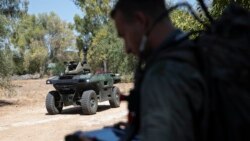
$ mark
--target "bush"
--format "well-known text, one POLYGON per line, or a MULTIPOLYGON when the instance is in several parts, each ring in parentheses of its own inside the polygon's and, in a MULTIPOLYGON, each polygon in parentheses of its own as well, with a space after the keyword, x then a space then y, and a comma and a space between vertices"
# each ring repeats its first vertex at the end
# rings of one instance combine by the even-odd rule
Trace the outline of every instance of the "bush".
POLYGON ((27 50, 24 57, 24 64, 23 64, 25 68, 26 72, 31 73, 29 74, 41 73, 45 71, 45 67, 46 61, 48 57, 48 52, 44 45, 41 42, 37 41, 32 41, 31 45, 31 49, 27 50))
POLYGON ((1 49, 0 52, 0 61, 1 59, 0 64, 0 87, 3 88, 8 88, 10 84, 10 77, 12 74, 13 67, 12 54, 10 50, 8 49, 1 49))
POLYGON ((65 69, 65 65, 61 63, 57 63, 55 67, 51 68, 50 71, 52 75, 58 75, 62 73, 64 73, 65 69))

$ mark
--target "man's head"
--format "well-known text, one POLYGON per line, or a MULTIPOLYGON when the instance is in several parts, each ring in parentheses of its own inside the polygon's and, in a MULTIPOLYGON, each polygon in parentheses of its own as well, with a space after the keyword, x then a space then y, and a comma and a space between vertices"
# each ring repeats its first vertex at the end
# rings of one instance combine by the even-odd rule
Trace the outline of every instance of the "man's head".
POLYGON ((111 13, 111 17, 115 20, 116 29, 117 27, 118 36, 124 39, 125 45, 125 46, 127 53, 132 53, 138 56, 139 54, 139 48, 143 35, 145 35, 151 27, 153 23, 162 13, 166 11, 165 2, 165 0, 119 0, 111 13))

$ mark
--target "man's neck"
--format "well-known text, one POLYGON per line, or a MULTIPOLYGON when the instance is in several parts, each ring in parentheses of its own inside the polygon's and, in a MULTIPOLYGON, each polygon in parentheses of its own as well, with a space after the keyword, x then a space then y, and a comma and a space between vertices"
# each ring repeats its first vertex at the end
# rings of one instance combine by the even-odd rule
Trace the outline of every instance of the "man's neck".
POLYGON ((171 32, 173 32, 175 29, 170 22, 166 21, 167 22, 162 22, 156 25, 150 34, 148 38, 149 44, 151 48, 156 48, 160 46, 161 44, 171 32))

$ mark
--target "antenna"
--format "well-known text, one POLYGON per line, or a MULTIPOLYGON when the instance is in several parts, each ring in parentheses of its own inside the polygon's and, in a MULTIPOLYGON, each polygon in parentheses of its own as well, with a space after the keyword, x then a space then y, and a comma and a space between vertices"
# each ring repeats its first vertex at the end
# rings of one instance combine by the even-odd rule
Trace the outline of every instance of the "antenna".
POLYGON ((83 60, 82 64, 87 64, 87 54, 88 48, 89 47, 85 46, 83 48, 83 60))

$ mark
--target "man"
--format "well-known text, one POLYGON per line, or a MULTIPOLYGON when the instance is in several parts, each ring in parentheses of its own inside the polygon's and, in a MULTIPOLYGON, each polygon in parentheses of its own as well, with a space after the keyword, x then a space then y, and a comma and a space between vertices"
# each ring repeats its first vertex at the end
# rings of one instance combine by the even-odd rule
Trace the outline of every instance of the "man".
POLYGON ((134 92, 131 93, 129 100, 129 109, 131 113, 135 112, 136 116, 139 117, 139 136, 141 141, 188 141, 200 140, 199 125, 199 115, 202 110, 202 96, 205 90, 205 88, 202 77, 197 68, 197 63, 193 54, 188 47, 192 45, 188 40, 182 41, 185 34, 176 29, 172 24, 168 16, 164 16, 163 13, 167 10, 165 6, 164 0, 119 0, 111 13, 111 17, 114 19, 118 34, 118 36, 124 40, 126 52, 134 54, 142 62, 139 66, 139 71, 137 71, 134 92), (139 109, 135 109, 137 105, 139 109))

